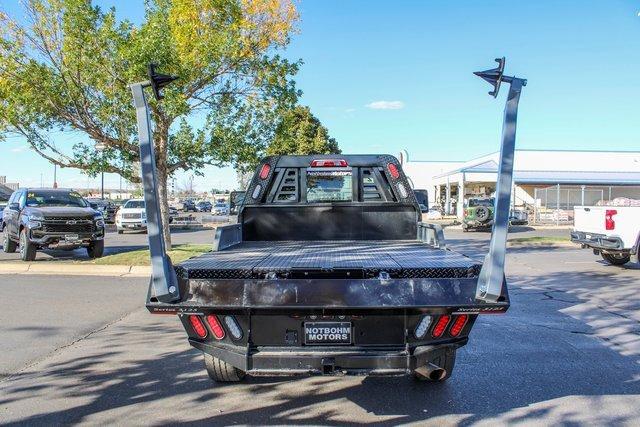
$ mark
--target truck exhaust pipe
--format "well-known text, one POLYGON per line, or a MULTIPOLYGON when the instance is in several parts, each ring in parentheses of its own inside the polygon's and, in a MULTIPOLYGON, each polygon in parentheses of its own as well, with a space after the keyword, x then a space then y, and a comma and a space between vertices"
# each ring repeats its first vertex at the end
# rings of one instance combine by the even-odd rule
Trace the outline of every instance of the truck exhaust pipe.
POLYGON ((443 379, 446 375, 446 370, 432 363, 428 363, 425 365, 415 369, 415 372, 422 376, 431 380, 432 381, 439 381, 443 379))

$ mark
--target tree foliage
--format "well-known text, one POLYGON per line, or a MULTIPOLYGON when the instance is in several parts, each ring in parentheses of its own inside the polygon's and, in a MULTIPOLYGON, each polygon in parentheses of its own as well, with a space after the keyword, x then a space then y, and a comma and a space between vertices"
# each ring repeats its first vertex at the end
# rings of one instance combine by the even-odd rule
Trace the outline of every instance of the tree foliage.
POLYGON ((336 154, 341 153, 337 142, 334 138, 330 137, 327 129, 311 112, 309 107, 299 105, 284 112, 275 130, 274 139, 269 145, 266 151, 267 155, 299 155, 322 154, 336 154))
MULTIPOLYGON (((137 132, 129 84, 146 79, 147 64, 154 62, 162 72, 176 75, 181 78, 165 90, 165 99, 158 102, 150 98, 160 189, 161 209, 167 218, 167 176, 179 170, 189 170, 195 173, 205 165, 242 164, 257 150, 265 150, 281 111, 292 108, 299 94, 292 79, 300 64, 286 60, 278 54, 288 43, 298 17, 292 0, 147 0, 144 20, 140 25, 117 20, 114 8, 105 11, 85 0, 26 0, 23 4, 27 19, 25 23, 0 12, 0 137, 12 134, 23 136, 37 153, 59 166, 78 168, 92 175, 101 171, 117 173, 133 182, 139 182, 137 132), (96 142, 107 148, 97 153, 96 142)), ((165 229, 165 240, 171 241, 165 229)))

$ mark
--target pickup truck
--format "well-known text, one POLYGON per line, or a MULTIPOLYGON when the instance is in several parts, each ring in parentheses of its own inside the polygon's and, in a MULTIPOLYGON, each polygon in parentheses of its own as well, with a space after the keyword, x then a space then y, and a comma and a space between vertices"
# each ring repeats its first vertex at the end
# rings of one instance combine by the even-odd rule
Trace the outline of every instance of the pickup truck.
POLYGON ((640 246, 640 207, 632 206, 575 206, 574 211, 574 226, 571 236, 572 242, 579 244, 584 248, 589 248, 593 250, 595 255, 599 255, 607 262, 614 265, 623 265, 631 261, 632 256, 637 257, 640 246))
POLYGON ((526 79, 503 76, 504 57, 497 68, 475 73, 494 86, 490 94, 496 97, 501 81, 510 85, 506 106, 496 195, 495 220, 488 253, 483 262, 448 249, 440 226, 423 223, 418 203, 398 160, 391 155, 358 155, 270 156, 259 163, 239 211, 237 223, 216 228, 212 251, 173 265, 166 251, 158 191, 151 120, 144 89, 150 86, 157 100, 162 98, 160 90, 176 78, 156 73, 150 64, 149 81, 131 84, 139 131, 142 178, 147 214, 152 272, 146 307, 153 314, 177 314, 192 346, 203 352, 205 368, 213 381, 236 382, 248 375, 412 375, 419 380, 442 381, 452 376, 458 348, 466 345, 478 315, 505 313, 510 305, 504 271, 518 100, 526 79))
POLYGON ((87 201, 75 191, 62 189, 24 188, 17 190, 12 194, 6 207, 3 211, 0 229, 3 233, 3 250, 9 254, 18 250, 23 261, 34 261, 38 249, 47 249, 72 250, 82 247, 86 248, 89 257, 96 258, 103 256, 104 248, 105 222, 101 212, 92 209, 87 201))
MULTIPOLYGON (((151 298, 148 307, 154 313, 174 312, 179 315, 193 346, 203 351, 208 373, 216 381, 239 381, 248 371, 251 375, 338 374, 399 374, 412 373, 421 378, 444 380, 452 374, 457 350, 467 343, 469 333, 483 306, 475 304, 475 291, 482 263, 447 249, 440 228, 422 223, 420 210, 399 163, 392 155, 353 155, 334 158, 323 156, 286 156, 266 158, 258 169, 239 213, 239 223, 217 228, 213 251, 178 264, 175 269, 183 299, 176 305, 162 304, 151 298)), ((505 287, 499 304, 490 307, 491 312, 504 312, 509 305, 505 287)))

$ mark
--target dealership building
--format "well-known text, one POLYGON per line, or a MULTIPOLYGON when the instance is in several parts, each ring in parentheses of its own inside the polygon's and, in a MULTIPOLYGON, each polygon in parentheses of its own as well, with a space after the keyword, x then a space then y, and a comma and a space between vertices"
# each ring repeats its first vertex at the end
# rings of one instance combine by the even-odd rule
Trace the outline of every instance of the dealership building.
MULTIPOLYGON (((606 203, 618 198, 640 199, 640 151, 516 150, 514 162, 514 184, 512 192, 514 207, 528 210, 533 222, 571 222, 573 218, 573 207, 577 205, 594 205, 606 203)), ((415 189, 428 190, 430 206, 439 205, 448 213, 462 218, 465 201, 473 197, 491 197, 495 191, 499 158, 498 152, 468 160, 452 161, 436 161, 412 159, 406 151, 401 153, 399 158, 415 189)))

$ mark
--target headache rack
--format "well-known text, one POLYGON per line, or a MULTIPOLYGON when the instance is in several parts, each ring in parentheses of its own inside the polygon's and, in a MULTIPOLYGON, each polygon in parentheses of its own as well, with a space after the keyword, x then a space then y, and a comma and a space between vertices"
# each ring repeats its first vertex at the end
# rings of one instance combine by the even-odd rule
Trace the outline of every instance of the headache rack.
MULTIPOLYGON (((497 68, 474 73, 493 85, 490 95, 497 97, 501 82, 509 83, 510 87, 505 107, 499 164, 493 229, 488 252, 482 264, 446 249, 441 227, 428 224, 418 223, 416 240, 394 250, 387 242, 323 242, 327 245, 335 245, 329 269, 317 268, 324 261, 315 259, 313 269, 300 264, 308 251, 304 241, 277 242, 278 246, 274 251, 274 243, 243 242, 240 223, 217 228, 212 252, 174 267, 166 252, 162 235, 162 221, 157 194, 155 157, 150 118, 144 88, 151 87, 156 98, 161 99, 161 89, 176 77, 155 73, 153 65, 149 66, 149 80, 131 85, 137 115, 140 143, 140 156, 152 270, 147 306, 151 312, 197 312, 203 309, 366 309, 371 308, 428 310, 479 313, 505 312, 509 305, 504 269, 512 184, 518 102, 527 80, 503 75, 505 59, 499 57, 497 68), (350 256, 363 244, 369 251, 357 264, 341 263, 341 256, 348 244, 350 256), (370 251, 377 243, 381 246, 380 251, 370 251), (278 261, 283 268, 278 270, 278 261)), ((255 196, 250 185, 248 197, 258 197, 265 189, 260 189, 255 196)), ((288 187, 274 197, 287 198, 288 187)), ((272 165, 258 173, 274 173, 272 165)))

